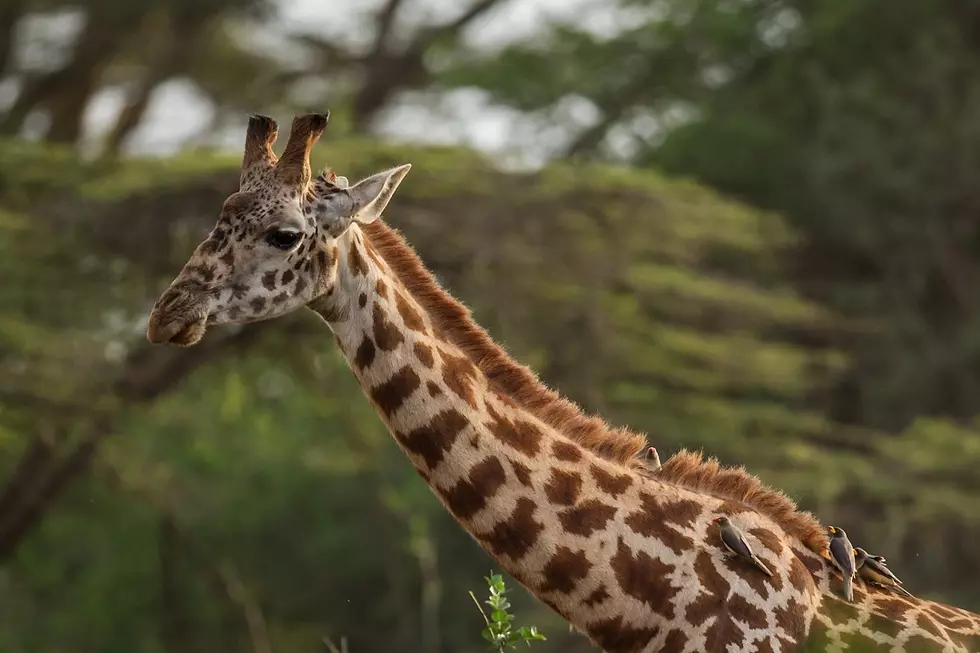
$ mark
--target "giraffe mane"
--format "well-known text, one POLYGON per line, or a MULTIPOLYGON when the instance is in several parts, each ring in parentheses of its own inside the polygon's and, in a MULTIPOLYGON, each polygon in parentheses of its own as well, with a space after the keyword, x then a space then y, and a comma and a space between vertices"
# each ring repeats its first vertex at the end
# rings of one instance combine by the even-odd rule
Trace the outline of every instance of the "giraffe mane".
POLYGON ((723 467, 715 457, 705 459, 701 453, 682 449, 667 460, 655 474, 655 478, 678 485, 697 492, 704 492, 729 501, 740 503, 770 518, 782 527, 784 531, 797 538, 808 548, 818 554, 823 554, 827 548, 827 536, 823 525, 809 512, 800 510, 792 499, 782 492, 765 484, 742 467, 723 467))
POLYGON ((441 336, 458 347, 478 368, 494 387, 536 417, 554 428, 566 437, 603 458, 630 468, 641 469, 644 465, 639 453, 646 449, 646 437, 625 428, 613 428, 599 417, 586 414, 581 407, 547 387, 531 369, 515 361, 472 317, 470 310, 442 288, 411 247, 396 230, 380 221, 360 225, 370 247, 375 249, 414 298, 427 313, 441 336))
MULTIPOLYGON (((480 370, 493 386, 537 418, 550 425, 566 437, 605 459, 642 472, 647 466, 641 455, 647 448, 647 438, 624 427, 614 428, 599 417, 586 414, 581 407, 547 387, 530 368, 515 361, 472 317, 470 310, 443 289, 415 252, 397 230, 379 220, 360 226, 368 244, 388 265, 400 281, 428 315, 441 336, 458 347, 480 370)), ((825 551, 827 539, 823 526, 811 513, 799 510, 794 501, 778 490, 770 487, 743 468, 723 468, 715 458, 705 460, 701 454, 683 450, 670 458, 656 473, 657 480, 669 482, 687 489, 741 504, 769 517, 808 548, 818 553, 825 551)))

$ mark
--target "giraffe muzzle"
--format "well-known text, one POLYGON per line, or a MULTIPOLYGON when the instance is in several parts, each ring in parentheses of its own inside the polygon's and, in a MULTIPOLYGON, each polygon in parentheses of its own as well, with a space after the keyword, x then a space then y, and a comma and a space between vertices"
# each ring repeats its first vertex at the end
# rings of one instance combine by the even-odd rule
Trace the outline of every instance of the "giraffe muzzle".
POLYGON ((174 344, 180 346, 191 346, 203 339, 207 326, 207 314, 204 304, 195 300, 191 294, 172 288, 160 297, 149 316, 146 332, 147 340, 154 344, 174 344))
POLYGON ((153 344, 174 344, 180 346, 192 346, 202 339, 206 331, 206 316, 188 322, 172 321, 168 323, 150 322, 147 327, 146 335, 148 340, 153 344))

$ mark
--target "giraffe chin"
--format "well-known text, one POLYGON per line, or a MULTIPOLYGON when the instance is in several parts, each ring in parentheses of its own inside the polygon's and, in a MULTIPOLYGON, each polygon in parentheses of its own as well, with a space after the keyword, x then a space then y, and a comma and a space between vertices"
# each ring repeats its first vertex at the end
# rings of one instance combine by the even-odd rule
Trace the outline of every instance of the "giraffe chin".
POLYGON ((170 343, 183 347, 189 347, 198 343, 204 336, 207 328, 205 318, 186 325, 171 338, 170 343))

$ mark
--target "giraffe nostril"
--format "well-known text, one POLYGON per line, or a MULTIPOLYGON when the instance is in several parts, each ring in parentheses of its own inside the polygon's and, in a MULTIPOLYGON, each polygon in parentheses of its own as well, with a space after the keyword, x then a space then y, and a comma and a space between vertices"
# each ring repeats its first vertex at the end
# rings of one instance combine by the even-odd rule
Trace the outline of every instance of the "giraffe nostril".
POLYGON ((157 311, 166 311, 172 308, 180 300, 182 293, 171 290, 160 299, 157 304, 157 311))

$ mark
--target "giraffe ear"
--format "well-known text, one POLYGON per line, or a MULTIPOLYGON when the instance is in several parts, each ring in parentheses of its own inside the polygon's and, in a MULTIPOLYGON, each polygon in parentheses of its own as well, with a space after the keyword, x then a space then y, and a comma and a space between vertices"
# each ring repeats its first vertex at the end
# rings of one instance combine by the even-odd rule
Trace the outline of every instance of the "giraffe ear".
POLYGON ((314 209, 317 221, 334 237, 340 237, 354 222, 365 224, 376 221, 383 212, 401 181, 412 167, 409 163, 362 179, 351 187, 345 178, 336 176, 333 183, 344 190, 329 194, 322 201, 315 204, 314 209))
POLYGON ((398 186, 410 170, 412 164, 405 164, 400 166, 375 174, 360 181, 347 189, 353 201, 354 210, 352 214, 353 221, 361 223, 369 223, 378 219, 386 207, 398 186))

